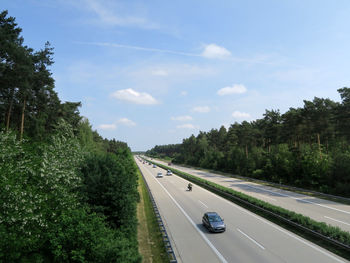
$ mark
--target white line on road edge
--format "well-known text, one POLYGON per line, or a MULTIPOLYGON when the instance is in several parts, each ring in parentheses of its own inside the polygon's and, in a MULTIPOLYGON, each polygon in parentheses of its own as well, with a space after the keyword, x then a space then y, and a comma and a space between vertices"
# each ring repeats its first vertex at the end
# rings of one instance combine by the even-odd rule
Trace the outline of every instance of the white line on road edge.
POLYGON ((252 238, 250 237, 238 228, 237 229, 238 231, 245 236, 254 243, 262 249, 265 250, 265 248, 260 244, 252 238))
POLYGON ((339 222, 350 226, 350 224, 336 219, 326 216, 323 217, 339 222))
MULTIPOLYGON (((335 208, 325 205, 316 203, 311 201, 305 200, 304 200, 301 198, 291 196, 286 194, 281 194, 283 193, 276 192, 262 188, 254 186, 245 183, 243 184, 249 187, 257 189, 275 194, 283 196, 292 198, 293 199, 298 200, 302 202, 313 204, 322 207, 334 210, 340 212, 348 214, 350 214, 350 212, 348 211, 343 210, 335 208)), ((189 169, 186 169, 190 171, 189 173, 196 173, 189 169)), ((184 167, 179 167, 181 168, 186 171, 187 170, 182 168, 184 167)), ((241 180, 239 181, 246 182, 242 180, 241 180)), ((219 177, 220 178, 219 174, 217 177, 219 177)))
POLYGON ((189 221, 192 225, 197 231, 208 245, 209 245, 214 252, 219 258, 223 263, 228 263, 224 257, 222 255, 208 239, 202 232, 198 227, 193 221, 190 217, 178 203, 167 190, 159 181, 155 179, 153 175, 147 170, 146 171, 151 174, 151 176, 163 189, 169 196, 189 221))
POLYGON ((273 201, 277 201, 277 200, 269 197, 265 195, 260 195, 261 197, 273 200, 273 201))
POLYGON ((350 212, 339 209, 324 205, 316 203, 311 201, 305 200, 301 198, 295 197, 285 194, 280 193, 258 187, 245 184, 246 186, 257 189, 268 192, 279 195, 291 198, 297 200, 301 201, 302 202, 308 203, 320 206, 326 208, 331 209, 336 211, 341 212, 348 214, 350 214, 350 212))
POLYGON ((229 204, 246 213, 265 223, 287 235, 295 239, 312 248, 329 257, 337 261, 338 262, 344 263, 346 262, 336 257, 322 249, 313 244, 302 239, 295 235, 272 223, 265 219, 260 217, 249 211, 235 204, 220 196, 214 194, 207 190, 205 190, 217 197, 223 200, 229 204))
POLYGON ((204 203, 199 200, 197 201, 199 202, 204 206, 207 208, 208 208, 208 206, 204 204, 204 203))

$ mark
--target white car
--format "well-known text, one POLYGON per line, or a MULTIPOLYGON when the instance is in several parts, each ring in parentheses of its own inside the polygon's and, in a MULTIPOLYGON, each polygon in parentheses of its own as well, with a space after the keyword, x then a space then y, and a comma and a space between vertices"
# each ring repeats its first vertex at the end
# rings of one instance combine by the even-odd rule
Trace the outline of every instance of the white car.
POLYGON ((162 178, 163 176, 164 175, 160 172, 158 172, 156 177, 158 178, 162 178))
POLYGON ((167 170, 167 171, 166 175, 169 176, 173 174, 171 170, 167 170))

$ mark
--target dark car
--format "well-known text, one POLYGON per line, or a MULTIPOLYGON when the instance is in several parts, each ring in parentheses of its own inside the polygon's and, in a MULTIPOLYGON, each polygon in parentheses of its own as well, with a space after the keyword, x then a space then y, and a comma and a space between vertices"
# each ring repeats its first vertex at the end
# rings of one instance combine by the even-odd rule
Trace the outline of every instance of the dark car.
POLYGON ((203 216, 202 221, 203 225, 211 232, 223 232, 226 230, 226 226, 223 219, 215 212, 206 212, 203 216))

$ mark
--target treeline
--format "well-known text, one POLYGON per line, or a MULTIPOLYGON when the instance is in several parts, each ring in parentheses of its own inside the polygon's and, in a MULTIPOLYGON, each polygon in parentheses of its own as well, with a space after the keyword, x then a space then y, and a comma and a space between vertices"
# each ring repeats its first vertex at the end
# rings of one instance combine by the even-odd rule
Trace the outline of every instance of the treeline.
POLYGON ((20 35, 21 29, 16 25, 14 17, 8 17, 7 11, 2 11, 0 17, 0 176, 0 262, 141 262, 141 257, 138 251, 136 206, 139 198, 137 190, 137 170, 130 150, 126 143, 114 140, 103 139, 80 114, 78 108, 81 103, 69 102, 61 103, 54 89, 54 81, 48 68, 52 63, 52 49, 47 43, 43 50, 36 52, 23 45, 23 39, 20 35))
POLYGON ((200 167, 228 172, 284 184, 301 187, 337 195, 350 196, 350 89, 345 87, 338 90, 342 102, 335 102, 329 99, 315 98, 311 101, 304 100, 304 106, 299 108, 291 108, 282 115, 279 110, 266 110, 262 118, 250 122, 234 123, 227 129, 223 126, 219 129, 213 129, 208 132, 201 132, 196 136, 192 136, 183 140, 182 144, 157 146, 147 152, 148 155, 162 157, 166 156, 172 157, 174 162, 200 167))

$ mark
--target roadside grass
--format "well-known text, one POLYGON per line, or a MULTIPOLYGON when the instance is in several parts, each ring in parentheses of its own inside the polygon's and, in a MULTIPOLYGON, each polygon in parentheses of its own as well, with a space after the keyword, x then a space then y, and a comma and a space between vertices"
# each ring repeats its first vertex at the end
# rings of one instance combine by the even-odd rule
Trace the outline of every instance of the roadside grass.
POLYGON ((140 201, 138 205, 137 211, 138 219, 138 235, 139 251, 142 256, 142 262, 147 263, 158 263, 169 262, 169 258, 166 251, 162 237, 154 211, 152 205, 145 183, 140 171, 136 171, 138 172, 139 184, 138 188, 140 195, 140 201))

